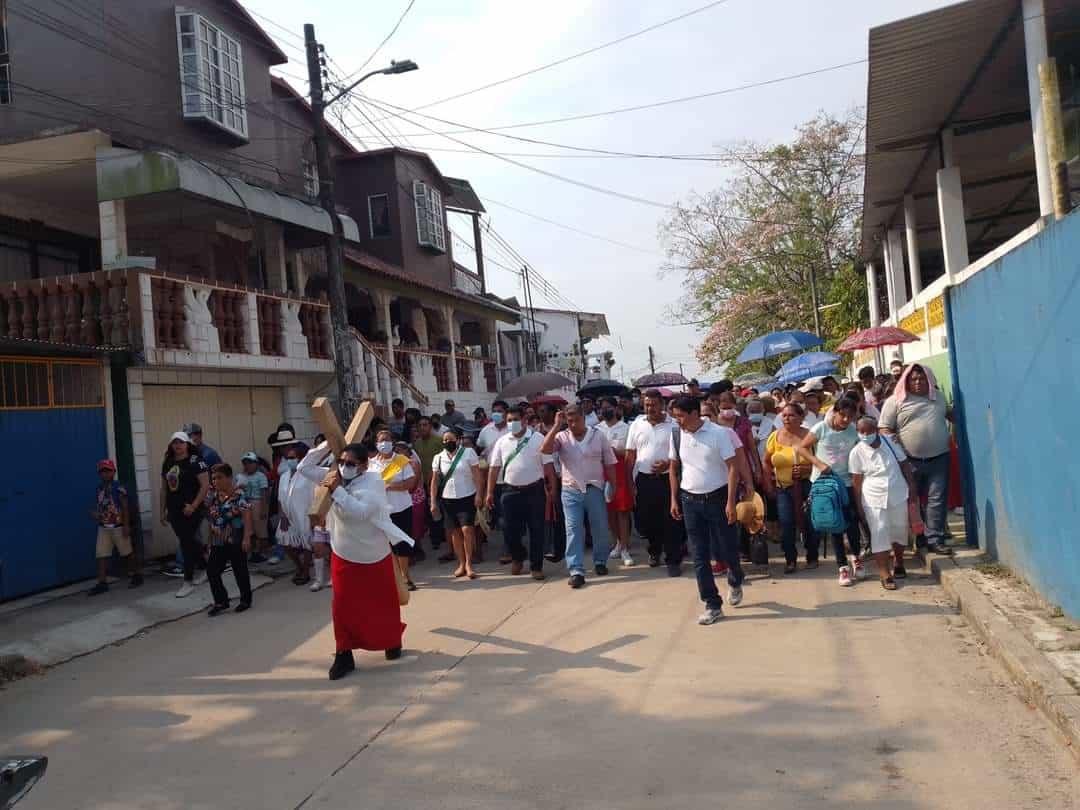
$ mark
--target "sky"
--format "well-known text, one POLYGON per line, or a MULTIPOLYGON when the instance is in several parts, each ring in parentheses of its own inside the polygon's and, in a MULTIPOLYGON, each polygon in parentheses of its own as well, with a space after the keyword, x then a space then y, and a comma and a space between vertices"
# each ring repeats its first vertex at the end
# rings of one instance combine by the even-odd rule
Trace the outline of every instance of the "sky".
MULTIPOLYGON (((682 295, 681 278, 659 273, 665 259, 658 227, 675 201, 722 186, 730 170, 718 163, 567 156, 567 150, 520 142, 484 133, 430 134, 462 129, 422 117, 427 115, 481 129, 593 113, 762 82, 866 58, 869 28, 949 4, 938 0, 771 0, 724 0, 684 19, 551 68, 466 96, 393 119, 369 104, 387 103, 410 110, 586 50, 707 5, 707 0, 549 0, 543 4, 489 0, 416 0, 402 19, 409 0, 295 2, 291 0, 246 0, 246 5, 291 58, 281 71, 290 77, 306 77, 302 48, 303 23, 313 23, 336 75, 354 74, 400 20, 398 29, 365 69, 387 66, 390 59, 413 59, 421 69, 403 75, 374 77, 361 87, 372 102, 360 102, 374 127, 353 107, 346 116, 359 147, 384 148, 384 135, 396 144, 429 152, 444 174, 468 179, 484 202, 493 228, 563 296, 581 310, 606 314, 612 336, 590 343, 590 351, 613 351, 616 377, 630 380, 648 371, 648 346, 655 349, 657 369, 710 378, 693 356, 703 328, 675 323, 667 311, 682 295), (575 181, 642 198, 651 204, 614 197, 535 172, 474 149, 485 150, 575 181), (532 217, 528 213, 595 235, 591 237, 532 217)), ((791 139, 797 126, 823 111, 839 114, 865 104, 867 67, 860 64, 825 73, 660 108, 507 130, 506 134, 595 149, 656 154, 710 154, 745 142, 776 143, 791 139)), ((488 261, 488 288, 497 295, 522 297, 521 277, 488 261)), ((485 257, 515 269, 521 263, 485 237, 485 257)), ((455 238, 454 259, 473 267, 473 254, 455 238)), ((451 229, 471 246, 471 227, 451 220, 451 229)), ((566 306, 533 290, 536 306, 566 306)), ((305 94, 306 82, 292 81, 305 94)))

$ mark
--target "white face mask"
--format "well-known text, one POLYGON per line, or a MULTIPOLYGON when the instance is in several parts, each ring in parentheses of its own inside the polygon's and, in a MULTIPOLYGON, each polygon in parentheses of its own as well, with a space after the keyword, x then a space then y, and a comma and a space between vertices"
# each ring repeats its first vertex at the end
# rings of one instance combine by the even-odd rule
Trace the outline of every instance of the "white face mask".
POLYGON ((868 445, 872 445, 877 439, 877 434, 864 434, 860 433, 858 436, 858 440, 868 445))
POLYGON ((348 466, 344 464, 339 464, 339 472, 342 478, 346 481, 351 481, 358 477, 361 473, 361 471, 356 465, 348 466))
POLYGON ((392 442, 387 441, 383 441, 377 443, 376 447, 379 453, 385 455, 389 455, 393 450, 393 446, 392 442))

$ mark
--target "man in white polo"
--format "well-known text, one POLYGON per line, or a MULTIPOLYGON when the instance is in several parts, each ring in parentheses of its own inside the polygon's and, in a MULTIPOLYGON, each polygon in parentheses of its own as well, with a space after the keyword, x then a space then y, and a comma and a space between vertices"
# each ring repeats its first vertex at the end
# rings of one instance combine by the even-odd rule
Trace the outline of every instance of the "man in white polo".
POLYGON ((553 490, 555 482, 552 456, 541 453, 544 436, 527 428, 521 407, 515 406, 508 410, 508 430, 492 447, 489 463, 486 501, 489 509, 495 506, 496 487, 501 485, 501 509, 504 539, 512 557, 511 574, 522 574, 526 552, 522 539, 527 529, 529 536, 528 555, 532 577, 537 580, 544 580, 543 567, 545 535, 545 512, 547 493, 553 490))
POLYGON ((646 539, 650 567, 660 566, 661 552, 665 555, 669 575, 678 576, 681 572, 683 534, 680 523, 676 522, 670 514, 669 455, 673 429, 678 429, 677 423, 667 415, 661 392, 656 389, 648 389, 643 393, 644 414, 631 423, 626 443, 626 463, 631 491, 635 504, 635 524, 640 534, 646 539))
POLYGON ((736 451, 727 431, 709 420, 701 419, 699 401, 684 395, 674 401, 672 410, 681 430, 671 436, 669 451, 670 512, 674 519, 684 519, 688 538, 692 550, 699 595, 707 608, 697 622, 709 626, 722 618, 722 601, 716 586, 711 568, 711 540, 715 537, 719 542, 719 550, 728 565, 729 601, 733 607, 742 602, 743 573, 739 557, 735 521, 736 489, 738 473, 735 463, 736 451))

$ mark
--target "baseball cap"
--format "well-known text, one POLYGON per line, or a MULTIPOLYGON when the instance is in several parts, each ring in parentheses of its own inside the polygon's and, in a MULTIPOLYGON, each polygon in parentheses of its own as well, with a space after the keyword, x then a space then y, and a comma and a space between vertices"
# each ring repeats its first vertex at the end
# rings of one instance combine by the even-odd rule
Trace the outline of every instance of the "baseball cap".
POLYGON ((179 440, 189 444, 191 443, 191 439, 189 434, 184 431, 178 431, 173 433, 169 441, 170 445, 174 441, 179 440))
POLYGON ((258 458, 257 454, 253 451, 248 451, 242 455, 241 460, 242 462, 247 461, 258 462, 258 458))
POLYGON ((99 471, 105 469, 115 472, 117 468, 116 464, 113 460, 109 459, 103 459, 97 463, 97 470, 99 471))
POLYGON ((189 435, 198 434, 202 435, 203 431, 202 426, 196 423, 189 423, 183 426, 183 432, 189 435))

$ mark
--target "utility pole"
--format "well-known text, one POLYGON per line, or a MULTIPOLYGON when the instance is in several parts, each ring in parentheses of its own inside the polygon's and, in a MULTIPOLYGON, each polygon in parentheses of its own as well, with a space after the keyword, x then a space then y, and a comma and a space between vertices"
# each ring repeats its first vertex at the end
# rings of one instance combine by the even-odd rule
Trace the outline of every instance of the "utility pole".
POLYGON ((650 345, 648 348, 649 360, 649 364, 651 373, 656 374, 655 359, 655 354, 652 346, 650 345))
POLYGON ((536 333, 536 321, 529 277, 529 269, 527 265, 523 265, 522 275, 523 279, 525 304, 528 312, 528 319, 531 324, 531 336, 528 342, 528 349, 526 359, 526 368, 530 371, 539 371, 538 342, 538 337, 536 333))
POLYGON ((317 164, 320 204, 329 216, 333 230, 326 240, 326 255, 330 316, 339 407, 343 420, 349 421, 359 405, 356 392, 346 306, 343 272, 343 228, 335 207, 333 195, 333 167, 330 159, 325 118, 325 106, 322 80, 321 45, 316 41, 314 26, 305 23, 304 30, 311 98, 313 139, 317 164))

